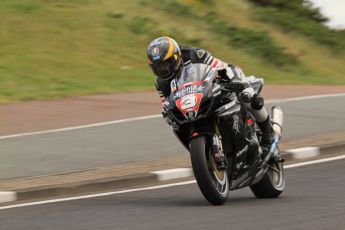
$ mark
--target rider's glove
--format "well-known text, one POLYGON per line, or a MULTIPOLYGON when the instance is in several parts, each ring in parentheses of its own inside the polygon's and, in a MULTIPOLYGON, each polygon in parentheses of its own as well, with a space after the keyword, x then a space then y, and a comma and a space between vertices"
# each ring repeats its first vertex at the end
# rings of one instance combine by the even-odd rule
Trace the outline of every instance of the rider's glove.
POLYGON ((241 93, 240 96, 241 100, 245 103, 251 103, 253 98, 255 97, 256 93, 252 87, 247 87, 249 88, 245 88, 241 93))
POLYGON ((257 94, 255 94, 252 99, 251 103, 251 107, 256 110, 260 110, 262 109, 264 105, 264 101, 263 97, 262 97, 257 94))
POLYGON ((165 110, 163 108, 162 113, 162 115, 164 119, 167 123, 167 124, 171 126, 172 125, 172 121, 165 110))

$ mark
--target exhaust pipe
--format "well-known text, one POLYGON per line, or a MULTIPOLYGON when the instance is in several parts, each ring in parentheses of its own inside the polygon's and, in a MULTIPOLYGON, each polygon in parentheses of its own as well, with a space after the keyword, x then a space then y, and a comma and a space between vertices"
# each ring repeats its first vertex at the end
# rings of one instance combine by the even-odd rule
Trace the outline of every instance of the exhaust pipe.
POLYGON ((283 119, 283 112, 280 106, 273 106, 271 109, 272 118, 273 124, 273 128, 276 134, 276 135, 280 137, 282 133, 283 119))
POLYGON ((277 147, 279 143, 282 132, 283 118, 283 114, 282 109, 278 106, 273 106, 271 109, 272 121, 273 125, 273 129, 275 133, 275 135, 274 142, 273 142, 267 155, 262 162, 260 167, 263 168, 267 163, 273 155, 279 154, 278 148, 277 147))

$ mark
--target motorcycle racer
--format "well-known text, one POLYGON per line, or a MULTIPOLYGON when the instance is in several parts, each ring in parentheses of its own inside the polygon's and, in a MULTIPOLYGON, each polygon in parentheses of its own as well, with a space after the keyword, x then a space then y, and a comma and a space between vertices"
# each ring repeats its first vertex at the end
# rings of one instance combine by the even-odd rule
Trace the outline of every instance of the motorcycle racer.
MULTIPOLYGON (((270 118, 264 106, 264 98, 258 95, 255 91, 251 84, 246 78, 245 74, 240 67, 230 64, 224 62, 219 59, 214 57, 206 50, 198 48, 183 46, 179 46, 175 40, 168 37, 164 36, 153 40, 148 46, 147 51, 148 63, 157 78, 155 85, 160 97, 162 105, 171 92, 170 82, 181 75, 183 68, 186 68, 191 65, 199 63, 205 64, 217 70, 219 75, 224 81, 223 85, 227 82, 242 82, 247 87, 241 92, 240 98, 255 118, 263 134, 261 141, 261 145, 267 150, 274 141, 274 132, 270 118)), ((163 117, 170 123, 167 119, 163 110, 163 117)))

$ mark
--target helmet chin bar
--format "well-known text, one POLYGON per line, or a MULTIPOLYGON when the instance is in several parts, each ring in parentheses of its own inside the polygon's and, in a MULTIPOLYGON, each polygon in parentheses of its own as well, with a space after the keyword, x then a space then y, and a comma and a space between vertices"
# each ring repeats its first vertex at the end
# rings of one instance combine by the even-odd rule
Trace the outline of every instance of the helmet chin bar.
POLYGON ((174 72, 167 77, 163 78, 159 77, 156 73, 157 77, 158 77, 162 80, 165 81, 169 81, 173 79, 174 78, 179 78, 181 74, 183 69, 183 65, 182 60, 180 60, 178 65, 177 66, 177 67, 174 72))
POLYGON ((173 79, 174 77, 175 79, 175 72, 172 73, 172 74, 167 77, 163 79, 164 78, 160 78, 164 81, 169 81, 173 79))

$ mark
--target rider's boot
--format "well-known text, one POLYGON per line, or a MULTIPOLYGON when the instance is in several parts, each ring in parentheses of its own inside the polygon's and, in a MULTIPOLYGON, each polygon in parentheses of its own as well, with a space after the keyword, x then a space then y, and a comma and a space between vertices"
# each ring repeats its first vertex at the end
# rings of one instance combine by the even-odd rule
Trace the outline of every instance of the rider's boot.
POLYGON ((266 120, 262 122, 258 122, 258 124, 263 134, 262 136, 261 143, 262 148, 264 153, 267 153, 270 147, 274 141, 275 135, 275 133, 273 129, 272 123, 269 116, 268 115, 266 120))
POLYGON ((261 143, 262 150, 265 156, 268 152, 273 142, 274 142, 275 134, 272 123, 270 119, 270 117, 266 110, 264 106, 264 98, 256 94, 252 97, 251 102, 252 103, 246 103, 246 105, 249 110, 255 118, 257 123, 263 134, 262 136, 261 143))
POLYGON ((273 129, 273 126, 269 116, 264 106, 264 100, 261 96, 257 95, 255 96, 254 96, 251 103, 246 104, 249 109, 254 116, 258 125, 261 130, 263 134, 262 136, 261 143, 260 143, 264 154, 268 153, 270 147, 274 141, 275 133, 273 129))

